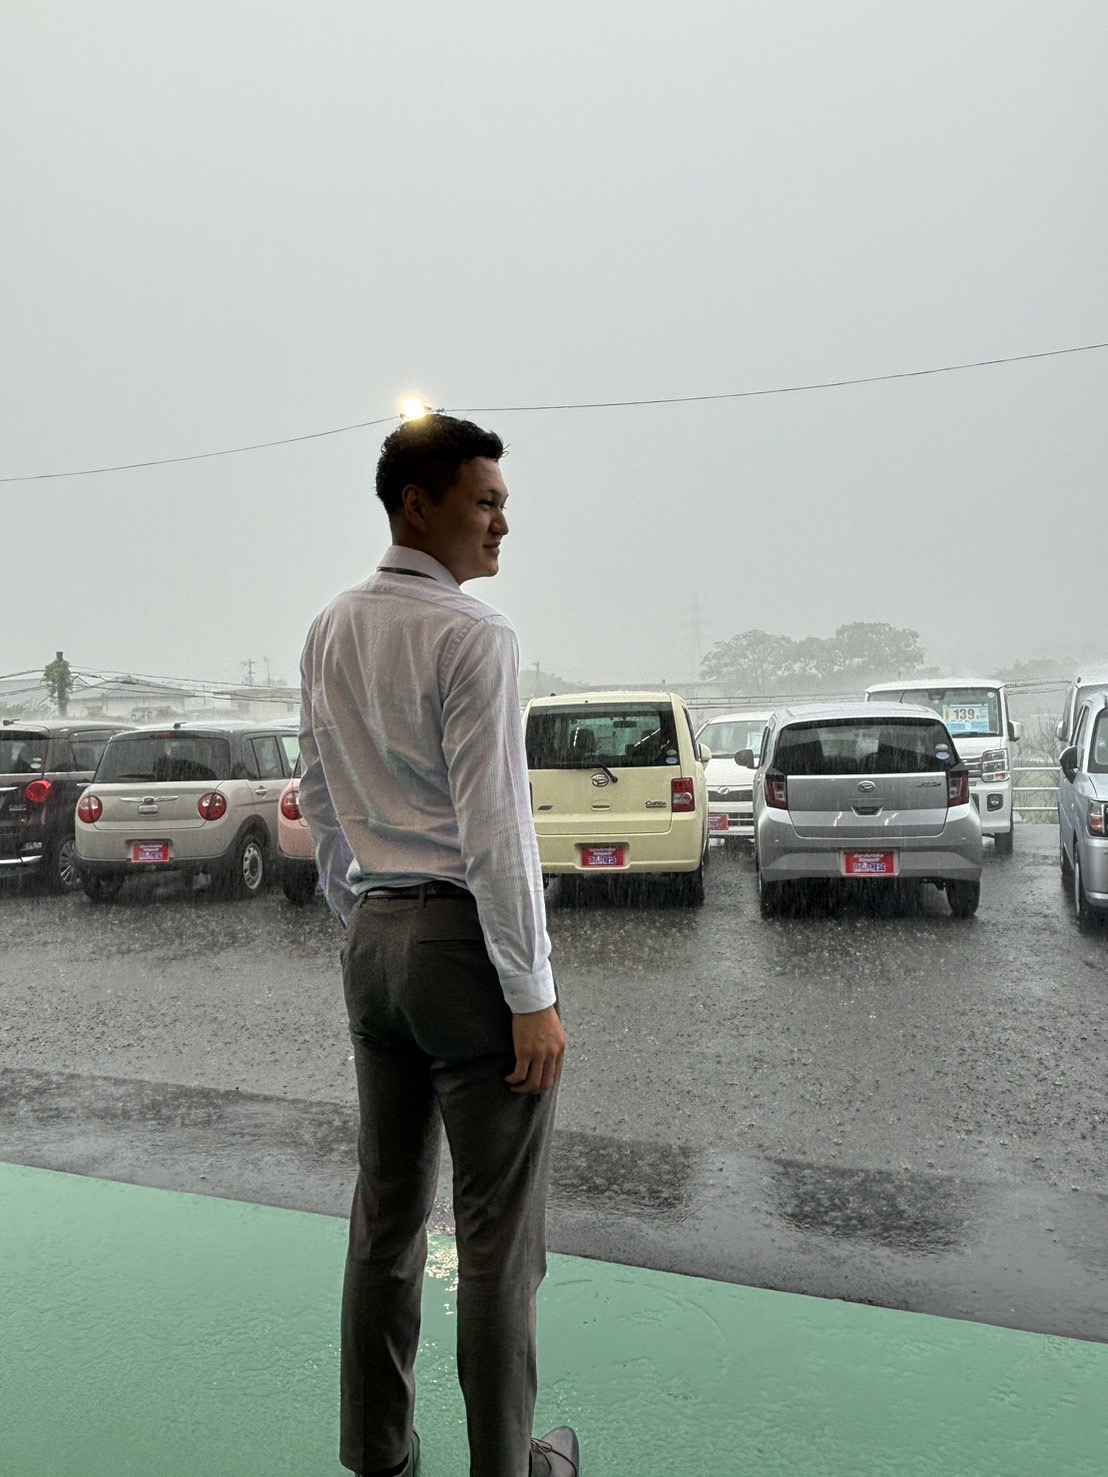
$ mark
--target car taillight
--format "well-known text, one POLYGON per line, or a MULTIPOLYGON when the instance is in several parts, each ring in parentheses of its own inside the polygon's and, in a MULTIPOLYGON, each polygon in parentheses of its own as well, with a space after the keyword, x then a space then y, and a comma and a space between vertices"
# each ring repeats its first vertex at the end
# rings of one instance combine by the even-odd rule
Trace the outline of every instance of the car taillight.
POLYGON ((1088 807, 1087 822, 1088 831, 1094 835, 1103 837, 1108 835, 1108 804, 1101 802, 1090 802, 1088 807))
POLYGON ((983 752, 981 759, 981 768, 982 780, 986 783, 1001 783, 1007 781, 1010 775, 1008 750, 1002 748, 983 752))
POLYGON ((676 813, 690 813, 695 811, 696 805, 694 783, 691 778, 674 778, 671 782, 671 810, 676 813))
POLYGON ((86 794, 81 797, 77 807, 77 815, 83 823, 92 824, 99 820, 103 812, 103 806, 101 800, 94 794, 86 794))
POLYGON ((28 784, 24 793, 27 801, 35 806, 44 804, 52 790, 51 782, 44 779, 35 779, 28 784))
POLYGON ((948 773, 948 806, 952 806, 968 804, 970 796, 969 776, 967 770, 953 770, 948 773))
POLYGON ((204 821, 214 821, 220 819, 227 811, 227 801, 225 795, 218 791, 204 793, 199 799, 197 805, 198 812, 204 821))
POLYGON ((301 811, 298 803, 297 792, 289 791, 282 795, 280 802, 280 812, 287 820, 296 821, 301 820, 301 811))
POLYGON ((765 799, 768 807, 788 810, 787 779, 784 775, 767 773, 765 777, 764 786, 765 799))

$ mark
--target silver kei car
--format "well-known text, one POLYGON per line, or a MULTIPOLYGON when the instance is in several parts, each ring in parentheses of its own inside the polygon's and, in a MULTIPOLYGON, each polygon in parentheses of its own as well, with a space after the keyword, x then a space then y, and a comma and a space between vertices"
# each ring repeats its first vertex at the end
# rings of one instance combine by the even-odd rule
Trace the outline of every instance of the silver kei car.
POLYGON ((928 882, 945 891, 952 914, 962 919, 974 915, 979 903, 983 850, 980 818, 970 799, 968 772, 943 721, 929 708, 869 701, 777 710, 770 721, 754 784, 755 859, 762 916, 774 916, 800 884, 819 881, 832 896, 831 883, 854 882, 867 888, 928 882))
POLYGON ((1108 693, 1100 692, 1086 699, 1078 710, 1072 744, 1065 749, 1059 759, 1058 800, 1060 864, 1064 880, 1072 889, 1079 924, 1084 928, 1097 916, 1108 918, 1108 693))

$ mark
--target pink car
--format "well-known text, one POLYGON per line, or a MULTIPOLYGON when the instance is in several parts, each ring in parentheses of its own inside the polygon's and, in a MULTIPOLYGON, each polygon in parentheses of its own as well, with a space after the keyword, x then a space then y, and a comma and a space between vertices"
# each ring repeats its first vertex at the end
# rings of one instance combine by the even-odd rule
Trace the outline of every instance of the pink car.
POLYGON ((317 890, 318 880, 313 841, 298 804, 299 777, 295 777, 288 781, 281 794, 278 808, 277 835, 283 891, 291 903, 302 904, 311 900, 317 890))

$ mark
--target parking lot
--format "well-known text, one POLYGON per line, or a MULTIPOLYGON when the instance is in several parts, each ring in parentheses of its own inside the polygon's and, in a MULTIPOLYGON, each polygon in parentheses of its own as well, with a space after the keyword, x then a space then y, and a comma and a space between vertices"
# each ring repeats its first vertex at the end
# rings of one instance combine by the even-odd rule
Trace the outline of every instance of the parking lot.
MULTIPOLYGON (((1105 1174, 1108 930, 1080 933, 1058 875, 1056 827, 1022 826, 1012 859, 987 854, 979 916, 959 923, 930 888, 919 907, 848 904, 844 911, 760 920, 750 858, 713 851, 703 910, 662 907, 647 898, 562 907, 552 887, 550 923, 570 1050, 560 1109, 551 1222, 554 1249, 742 1282, 1108 1340, 1108 1178, 1105 1174)), ((132 881, 114 905, 94 906, 84 896, 48 897, 8 884, 1 891, 0 1126, 7 1160, 343 1215, 353 1174, 353 1083, 338 981, 339 931, 321 902, 295 909, 278 891, 236 904, 173 876, 132 881)), ((445 1193, 435 1223, 450 1225, 445 1193)))

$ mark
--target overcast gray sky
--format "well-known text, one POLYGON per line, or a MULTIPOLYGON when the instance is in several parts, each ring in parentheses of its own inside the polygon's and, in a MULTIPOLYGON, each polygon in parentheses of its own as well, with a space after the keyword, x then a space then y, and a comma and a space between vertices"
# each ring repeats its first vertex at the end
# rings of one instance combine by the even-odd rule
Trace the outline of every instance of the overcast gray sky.
MULTIPOLYGON (((763 0, 445 4, 2 0, 0 40, 3 477, 174 457, 316 432, 393 414, 402 391, 451 409, 707 395, 890 373, 1108 341, 1107 9, 1102 0, 763 0)), ((842 621, 875 620, 918 629, 931 658, 964 669, 1077 646, 1104 634, 1106 350, 879 384, 677 406, 474 414, 506 437, 511 530, 498 579, 469 586, 517 623, 522 659, 576 680, 681 681, 713 642, 749 628, 827 636, 842 621)), ((102 475, 0 484, 0 673, 40 666, 62 647, 75 665, 232 679, 249 656, 291 680, 308 621, 332 593, 367 573, 389 539, 371 477, 384 426, 245 454, 102 475)))

